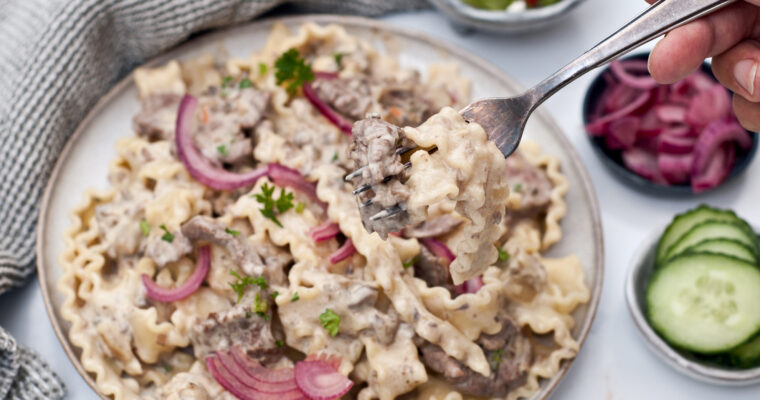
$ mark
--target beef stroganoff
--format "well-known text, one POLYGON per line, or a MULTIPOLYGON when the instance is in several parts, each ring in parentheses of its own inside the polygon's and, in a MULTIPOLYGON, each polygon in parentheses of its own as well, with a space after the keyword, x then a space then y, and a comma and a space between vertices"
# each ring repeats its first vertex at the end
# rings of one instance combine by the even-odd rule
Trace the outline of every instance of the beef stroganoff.
POLYGON ((396 399, 525 398, 536 392, 540 379, 555 376, 563 360, 574 358, 580 346, 572 336, 573 310, 590 299, 578 257, 548 258, 541 254, 561 239, 560 221, 567 212, 563 198, 569 187, 557 159, 542 152, 538 144, 525 140, 514 155, 505 159, 479 126, 467 123, 455 112, 469 101, 469 83, 452 63, 434 64, 424 73, 400 67, 395 58, 382 54, 338 26, 306 25, 293 32, 276 24, 264 49, 245 59, 216 60, 209 56, 134 72, 142 109, 133 119, 134 135, 119 140, 108 171, 109 189, 86 191, 83 203, 71 211, 72 225, 65 233, 66 248, 60 259, 64 272, 58 286, 66 298, 61 314, 71 325, 68 337, 80 349, 83 368, 94 375, 99 391, 116 399, 319 398, 396 399), (360 208, 344 176, 358 165, 370 165, 362 181, 397 176, 372 188, 373 207, 360 208), (389 222, 373 225, 368 213, 403 202, 408 212, 389 222), (403 144, 438 150, 394 157, 393 150, 403 144))

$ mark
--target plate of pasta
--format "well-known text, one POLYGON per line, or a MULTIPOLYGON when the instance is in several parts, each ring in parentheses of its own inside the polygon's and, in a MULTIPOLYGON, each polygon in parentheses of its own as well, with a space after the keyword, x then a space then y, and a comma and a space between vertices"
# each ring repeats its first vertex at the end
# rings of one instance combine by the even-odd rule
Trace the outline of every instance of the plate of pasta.
POLYGON ((572 363, 589 331, 599 299, 603 270, 603 246, 597 201, 582 162, 551 118, 539 111, 531 120, 517 152, 505 159, 477 124, 465 122, 457 111, 474 99, 518 93, 521 88, 496 68, 466 52, 419 34, 362 18, 322 15, 266 20, 199 37, 141 67, 107 94, 73 134, 55 168, 42 203, 37 244, 40 284, 53 327, 72 363, 97 394, 106 399, 471 399, 544 399, 551 393, 572 363))

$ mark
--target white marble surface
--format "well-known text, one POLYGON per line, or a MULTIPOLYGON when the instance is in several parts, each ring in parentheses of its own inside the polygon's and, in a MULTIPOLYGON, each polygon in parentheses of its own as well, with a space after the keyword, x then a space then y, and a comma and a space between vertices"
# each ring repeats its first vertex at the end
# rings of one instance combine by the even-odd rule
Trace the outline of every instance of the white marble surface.
MULTIPOLYGON (((606 249, 606 267, 603 293, 597 317, 584 347, 567 375, 553 395, 553 399, 603 400, 674 399, 757 399, 760 387, 728 388, 704 384, 679 375, 649 351, 629 317, 623 294, 624 278, 630 259, 639 243, 653 228, 666 222, 676 213, 702 202, 733 209, 756 224, 760 223, 760 210, 753 202, 760 197, 760 192, 751 182, 760 172, 760 162, 754 162, 745 176, 706 196, 690 199, 669 199, 652 197, 641 194, 616 181, 601 164, 592 151, 582 129, 581 102, 592 75, 582 78, 561 91, 544 105, 570 138, 587 165, 601 205, 606 249)), ((419 30, 464 47, 499 66, 526 86, 534 84, 595 43, 644 8, 644 0, 588 0, 564 20, 549 29, 527 35, 507 37, 478 34, 460 35, 440 15, 431 11, 387 17, 388 22, 419 30)), ((11 332, 20 343, 33 348, 45 356, 68 385, 70 399, 93 399, 97 398, 69 362, 54 334, 46 314, 36 278, 23 288, 0 297, 0 325, 11 332)))

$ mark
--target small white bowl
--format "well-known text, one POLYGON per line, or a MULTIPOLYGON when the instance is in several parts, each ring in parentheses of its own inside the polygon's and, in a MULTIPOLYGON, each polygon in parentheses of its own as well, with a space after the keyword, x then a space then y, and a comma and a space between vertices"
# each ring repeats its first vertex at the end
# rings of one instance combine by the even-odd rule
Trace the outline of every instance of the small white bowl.
POLYGON ((584 0, 562 0, 552 5, 519 11, 498 11, 479 9, 468 5, 459 0, 433 0, 432 3, 441 11, 457 26, 472 29, 507 34, 523 33, 539 30, 556 23, 584 0))
POLYGON ((650 235, 642 244, 635 254, 630 265, 625 288, 627 304, 634 322, 651 350, 664 361, 678 371, 694 379, 715 384, 729 386, 744 386, 760 383, 760 367, 748 369, 731 369, 697 359, 690 354, 670 347, 651 327, 646 317, 646 290, 654 269, 654 261, 657 242, 664 231, 665 226, 650 235))

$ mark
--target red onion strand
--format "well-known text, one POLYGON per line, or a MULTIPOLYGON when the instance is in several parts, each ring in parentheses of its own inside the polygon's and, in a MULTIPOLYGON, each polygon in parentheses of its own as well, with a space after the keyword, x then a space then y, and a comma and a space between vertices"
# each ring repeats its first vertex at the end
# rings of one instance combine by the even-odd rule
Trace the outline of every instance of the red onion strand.
POLYGON ((151 299, 162 302, 172 302, 181 300, 193 294, 200 287, 208 272, 210 267, 210 246, 204 246, 199 249, 197 264, 195 270, 181 286, 173 289, 169 289, 161 287, 146 274, 141 275, 141 279, 146 291, 146 295, 151 299))

